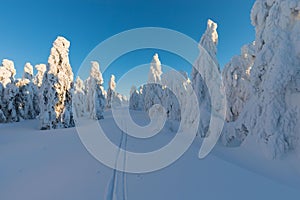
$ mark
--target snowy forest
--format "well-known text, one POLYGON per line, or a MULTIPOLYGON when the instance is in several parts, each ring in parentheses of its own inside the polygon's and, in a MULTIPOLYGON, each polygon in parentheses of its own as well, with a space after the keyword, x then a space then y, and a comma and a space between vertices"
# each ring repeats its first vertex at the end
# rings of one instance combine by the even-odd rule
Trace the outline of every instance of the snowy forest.
POLYGON ((102 75, 100 71, 99 64, 95 61, 91 62, 90 76, 84 81, 77 77, 75 81, 73 73, 69 61, 69 52, 70 42, 62 37, 58 37, 53 44, 47 65, 43 64, 36 65, 37 74, 33 75, 33 66, 29 63, 25 63, 23 75, 21 79, 15 79, 16 72, 13 61, 4 59, 0 68, 0 123, 17 122, 23 120, 39 118, 40 122, 40 129, 44 130, 62 128, 75 127, 74 118, 74 114, 78 117, 87 116, 93 119, 98 120, 103 118, 103 113, 105 109, 110 107, 111 99, 118 99, 120 105, 127 102, 126 97, 116 92, 115 91, 116 84, 114 75, 112 75, 109 81, 108 91, 104 91, 102 75))
MULTIPOLYGON (((250 134, 256 137, 257 143, 269 159, 277 159, 299 148, 300 112, 300 22, 300 3, 294 0, 284 1, 269 0, 267 1, 256 1, 251 13, 251 19, 256 31, 255 41, 251 41, 241 48, 240 55, 235 56, 220 70, 227 101, 226 121, 220 142, 227 147, 239 147, 250 134)), ((0 123, 17 122, 30 119, 38 119, 41 130, 75 127, 74 117, 88 117, 95 120, 100 120, 104 117, 103 113, 112 106, 129 106, 129 109, 150 112, 153 105, 160 104, 165 108, 168 120, 175 122, 188 119, 181 115, 181 105, 185 102, 178 102, 172 91, 181 90, 187 90, 181 99, 190 98, 190 93, 186 88, 191 85, 197 96, 201 115, 198 132, 198 136, 203 138, 207 136, 210 119, 210 99, 206 85, 206 81, 212 81, 208 71, 202 71, 204 66, 211 65, 206 56, 200 54, 194 65, 189 78, 187 72, 181 72, 183 79, 173 72, 164 73, 158 55, 154 55, 149 67, 148 82, 152 83, 140 87, 132 86, 129 100, 123 95, 115 91, 116 85, 115 76, 111 75, 106 92, 103 85, 104 81, 100 70, 99 63, 95 61, 91 62, 89 77, 85 80, 74 76, 69 60, 69 52, 70 42, 62 37, 58 37, 53 44, 47 64, 36 65, 37 74, 33 75, 33 66, 29 63, 25 64, 22 79, 15 79, 16 72, 13 61, 4 59, 0 68, 0 123)), ((199 43, 218 66, 217 54, 218 36, 216 23, 208 19, 207 28, 199 43)), ((185 106, 184 109, 190 109, 190 115, 196 115, 192 106, 185 106)), ((185 123, 190 124, 195 122, 191 121, 185 123)))

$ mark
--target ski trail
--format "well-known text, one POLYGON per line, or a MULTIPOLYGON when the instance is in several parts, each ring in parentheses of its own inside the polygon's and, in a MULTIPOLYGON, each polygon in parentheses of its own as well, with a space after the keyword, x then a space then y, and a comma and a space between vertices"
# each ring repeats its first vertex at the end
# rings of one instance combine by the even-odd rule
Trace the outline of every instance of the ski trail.
POLYGON ((127 198, 127 188, 126 173, 124 172, 126 165, 126 156, 127 138, 127 134, 122 131, 120 141, 118 146, 118 150, 115 161, 115 165, 112 176, 110 179, 107 190, 106 199, 107 200, 126 200, 127 198), (123 160, 121 167, 123 169, 122 172, 116 170, 119 163, 118 162, 122 157, 120 157, 121 155, 121 149, 123 149, 123 160))
MULTIPOLYGON (((124 150, 123 168, 122 176, 123 180, 123 199, 126 200, 127 198, 127 182, 125 168, 126 170, 126 160, 127 144, 127 135, 125 132, 124 147, 125 152, 124 150)), ((126 126, 126 130, 127 132, 127 128, 126 126)))

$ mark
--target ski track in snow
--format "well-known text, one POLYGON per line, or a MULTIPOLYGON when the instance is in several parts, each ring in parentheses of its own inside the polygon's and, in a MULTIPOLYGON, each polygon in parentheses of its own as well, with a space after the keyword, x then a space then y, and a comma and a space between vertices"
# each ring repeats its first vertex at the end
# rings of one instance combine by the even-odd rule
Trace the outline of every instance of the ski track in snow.
POLYGON ((118 151, 115 160, 115 168, 112 175, 111 179, 109 180, 107 193, 106 196, 106 200, 124 200, 128 199, 127 196, 127 187, 126 174, 124 171, 126 167, 126 155, 127 139, 127 135, 125 132, 121 131, 122 132, 120 140, 118 147, 118 151), (117 170, 118 160, 119 162, 121 150, 122 148, 124 151, 122 166, 123 171, 121 172, 117 170))

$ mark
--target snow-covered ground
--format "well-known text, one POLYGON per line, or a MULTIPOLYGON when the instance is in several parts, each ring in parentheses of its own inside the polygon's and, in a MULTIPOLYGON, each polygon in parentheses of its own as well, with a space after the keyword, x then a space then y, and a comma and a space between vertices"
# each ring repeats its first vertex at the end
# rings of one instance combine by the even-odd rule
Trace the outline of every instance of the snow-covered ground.
MULTIPOLYGON (((170 166, 155 172, 144 174, 126 174, 115 171, 105 166, 93 158, 87 151, 81 142, 75 128, 45 131, 38 130, 39 122, 35 120, 30 120, 18 123, 0 124, 0 200, 105 200, 109 199, 124 200, 163 200, 170 199, 174 200, 213 199, 250 199, 281 199, 298 200, 300 196, 300 183, 299 162, 267 161, 265 157, 247 147, 252 143, 250 138, 239 148, 224 148, 218 145, 213 152, 203 160, 198 160, 198 153, 200 146, 200 141, 196 140, 186 153, 178 160, 170 166)), ((170 141, 173 133, 166 128, 158 135, 150 139, 134 139, 129 136, 123 135, 114 122, 111 112, 105 112, 105 119, 99 121, 102 127, 109 133, 108 137, 117 145, 132 151, 147 151, 156 149, 170 141)), ((145 125, 148 120, 144 112, 133 111, 132 115, 138 124, 145 125)))

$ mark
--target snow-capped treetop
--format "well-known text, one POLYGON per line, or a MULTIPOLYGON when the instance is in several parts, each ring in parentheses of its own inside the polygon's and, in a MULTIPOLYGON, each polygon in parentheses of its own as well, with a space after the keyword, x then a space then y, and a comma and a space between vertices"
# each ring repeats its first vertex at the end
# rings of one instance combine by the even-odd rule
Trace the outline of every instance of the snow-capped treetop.
POLYGON ((2 62, 2 66, 7 70, 10 72, 11 72, 11 77, 13 77, 13 79, 16 74, 16 72, 13 61, 6 59, 5 58, 2 62))
POLYGON ((161 63, 159 59, 159 57, 157 53, 153 56, 153 58, 151 62, 150 69, 148 77, 148 82, 153 83, 159 83, 161 80, 161 76, 163 72, 162 73, 161 63))
POLYGON ((46 70, 46 65, 44 64, 39 64, 35 66, 35 67, 39 74, 39 72, 40 72, 44 73, 46 70))
POLYGON ((60 83, 61 82, 65 82, 67 87, 66 90, 70 89, 70 84, 67 83, 74 81, 73 80, 73 74, 72 69, 69 62, 69 52, 70 42, 66 39, 62 37, 59 36, 54 42, 51 51, 50 55, 48 59, 48 64, 49 70, 48 68, 48 73, 58 77, 60 83))
POLYGON ((130 97, 133 93, 137 92, 137 89, 135 85, 134 84, 131 88, 130 93, 130 97))
POLYGON ((207 23, 207 28, 200 41, 200 45, 206 50, 215 62, 216 63, 217 63, 217 59, 216 56, 217 52, 218 36, 217 29, 218 25, 216 23, 209 19, 207 23))
POLYGON ((115 91, 116 86, 115 77, 114 75, 111 75, 108 85, 110 90, 115 91))
POLYGON ((82 79, 78 76, 77 77, 75 83, 75 93, 79 91, 82 92, 83 92, 84 88, 84 83, 82 79))
POLYGON ((14 81, 14 77, 16 74, 16 72, 13 61, 6 59, 5 58, 2 62, 2 66, 0 66, 0 82, 5 88, 6 86, 6 85, 13 82, 14 81))
POLYGON ((31 81, 33 78, 33 66, 28 62, 27 62, 24 67, 23 79, 27 79, 31 81))
POLYGON ((91 64, 90 77, 94 78, 97 82, 97 84, 98 84, 102 85, 104 81, 103 82, 102 72, 101 74, 99 63, 96 61, 92 61, 91 64))
POLYGON ((34 82, 38 87, 41 87, 43 81, 43 77, 46 70, 46 65, 44 64, 39 64, 35 66, 35 67, 37 71, 37 73, 35 77, 34 82))
POLYGON ((51 51, 55 49, 60 50, 58 51, 66 53, 68 54, 69 53, 70 43, 67 39, 61 36, 58 36, 56 40, 53 43, 53 49, 51 51))

